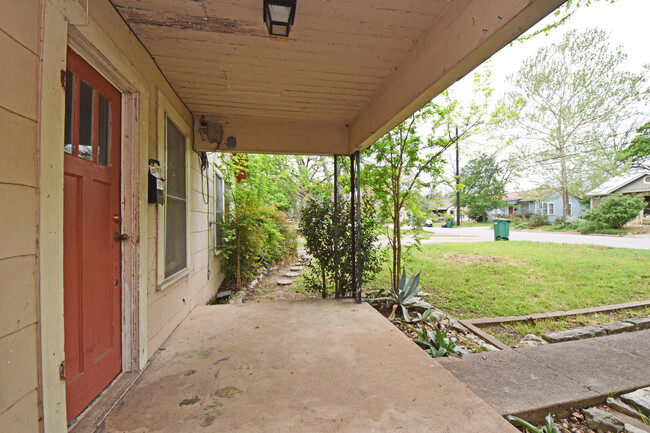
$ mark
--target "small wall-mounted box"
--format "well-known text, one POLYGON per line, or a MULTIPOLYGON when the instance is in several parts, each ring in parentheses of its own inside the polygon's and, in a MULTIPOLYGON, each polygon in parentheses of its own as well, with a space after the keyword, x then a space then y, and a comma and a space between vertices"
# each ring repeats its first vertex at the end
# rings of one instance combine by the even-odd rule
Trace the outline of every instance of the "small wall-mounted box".
POLYGON ((157 204, 164 204, 164 182, 162 169, 158 160, 151 159, 149 160, 148 175, 148 203, 157 204))

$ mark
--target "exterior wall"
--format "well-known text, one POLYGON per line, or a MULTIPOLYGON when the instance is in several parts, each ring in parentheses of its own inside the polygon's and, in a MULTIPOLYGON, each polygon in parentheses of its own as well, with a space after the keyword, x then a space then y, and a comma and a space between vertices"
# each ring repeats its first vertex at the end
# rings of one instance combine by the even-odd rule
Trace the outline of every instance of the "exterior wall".
MULTIPOLYGON (((543 213, 543 203, 554 203, 554 215, 549 215, 548 218, 551 223, 557 218, 563 216, 563 201, 561 195, 557 194, 552 194, 540 200, 530 202, 524 201, 517 203, 513 201, 506 201, 506 207, 493 210, 491 213, 492 218, 499 216, 507 216, 509 211, 509 207, 513 207, 513 213, 543 213)), ((581 217, 585 211, 585 206, 581 204, 577 198, 573 196, 570 196, 570 201, 572 205, 572 217, 581 217)))
POLYGON ((209 249, 207 205, 202 201, 200 175, 196 154, 188 149, 190 181, 189 206, 189 269, 185 277, 157 292, 157 206, 147 204, 147 159, 157 157, 159 94, 167 101, 167 109, 174 112, 189 132, 192 124, 191 114, 174 93, 148 54, 107 0, 90 0, 87 12, 84 0, 27 0, 19 2, 6 0, 1 2, 0 27, 0 58, 9 59, 0 69, 2 88, 0 94, 0 188, 2 227, 0 231, 0 289, 3 301, 0 311, 0 424, 2 431, 39 432, 67 432, 65 409, 65 382, 59 378, 59 366, 64 359, 63 292, 63 150, 64 90, 61 84, 61 71, 65 70, 66 50, 68 43, 123 92, 123 217, 131 225, 121 227, 132 238, 123 249, 123 260, 132 255, 132 263, 124 269, 123 283, 132 293, 132 298, 123 298, 124 316, 134 315, 122 346, 133 345, 132 359, 123 361, 126 370, 142 368, 154 352, 192 308, 205 302, 217 289, 223 278, 217 258, 209 249), (212 275, 208 281, 208 262, 212 275))
POLYGON ((37 242, 39 234, 38 225, 38 183, 39 73, 41 5, 39 0, 19 2, 2 1, 0 19, 0 58, 4 59, 0 68, 0 80, 3 84, 0 94, 0 195, 3 203, 0 207, 0 218, 3 223, 0 227, 0 290, 3 302, 0 307, 0 427, 1 431, 40 432, 39 387, 39 341, 40 325, 38 315, 38 267, 37 242))
MULTIPOLYGON (((548 218, 552 223, 556 219, 564 215, 564 207, 562 198, 560 194, 553 194, 544 198, 537 203, 537 213, 543 213, 543 203, 554 203, 554 215, 549 215, 548 218)), ((581 217, 584 212, 584 205, 582 205, 576 197, 570 195, 569 199, 572 207, 571 217, 581 217)))
POLYGON ((196 153, 191 150, 191 134, 190 125, 183 123, 183 119, 175 113, 173 108, 164 95, 159 93, 157 110, 158 122, 158 141, 151 157, 164 163, 164 130, 165 114, 188 136, 186 158, 189 164, 187 176, 188 180, 187 202, 189 206, 188 217, 188 269, 177 276, 164 281, 164 263, 163 259, 164 243, 163 236, 156 235, 164 233, 164 206, 149 205, 148 212, 150 224, 148 241, 151 246, 148 250, 149 276, 147 289, 148 327, 147 333, 148 337, 147 345, 149 354, 153 354, 157 349, 194 307, 204 304, 216 291, 224 276, 221 272, 213 251, 209 246, 211 239, 209 228, 209 208, 214 207, 213 198, 208 196, 208 190, 212 196, 215 190, 212 170, 201 173, 200 163, 196 153), (211 274, 208 280, 208 268, 211 274))
POLYGON ((611 194, 628 193, 639 193, 643 192, 646 193, 650 192, 650 173, 620 188, 611 194))

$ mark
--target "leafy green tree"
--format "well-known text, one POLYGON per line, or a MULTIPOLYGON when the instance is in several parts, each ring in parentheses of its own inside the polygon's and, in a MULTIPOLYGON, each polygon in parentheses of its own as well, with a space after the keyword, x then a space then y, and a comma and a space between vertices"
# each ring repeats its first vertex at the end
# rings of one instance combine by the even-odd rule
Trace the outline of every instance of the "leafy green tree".
POLYGON ((290 229, 285 221, 285 214, 280 210, 289 208, 286 194, 277 184, 287 177, 282 160, 278 158, 268 158, 268 155, 235 155, 223 154, 219 160, 218 165, 226 183, 230 208, 226 211, 224 221, 215 223, 220 224, 223 235, 223 256, 228 277, 233 279, 238 289, 254 276, 259 266, 266 266, 296 255, 296 241, 295 230, 290 229))
POLYGON ((604 225, 611 228, 620 228, 629 221, 639 215, 646 205, 644 198, 641 196, 616 194, 607 197, 597 206, 588 213, 584 218, 604 225))
POLYGON ((407 210, 412 214, 417 214, 420 210, 417 199, 422 188, 429 187, 434 179, 441 175, 443 164, 442 155, 452 142, 445 137, 435 137, 431 135, 425 139, 418 134, 418 129, 428 122, 432 122, 435 127, 441 127, 443 121, 450 111, 449 107, 442 107, 430 103, 412 115, 375 143, 368 153, 364 153, 362 180, 364 184, 369 185, 378 201, 380 214, 392 223, 392 229, 387 233, 392 252, 392 261, 393 285, 397 287, 397 280, 401 269, 402 251, 401 228, 402 216, 407 210))
POLYGON ((535 56, 527 59, 517 73, 508 78, 513 88, 506 98, 512 117, 508 124, 510 139, 516 143, 520 154, 521 170, 538 174, 545 182, 562 193, 565 215, 569 209, 569 191, 581 193, 600 183, 605 179, 618 174, 622 169, 617 152, 627 144, 620 138, 628 136, 631 120, 640 114, 640 103, 648 99, 647 73, 634 74, 620 69, 627 56, 619 49, 610 48, 607 34, 601 30, 590 29, 580 33, 570 30, 559 44, 552 44, 539 50, 535 56))
MULTIPOLYGON (((335 275, 334 224, 334 207, 331 195, 326 193, 318 193, 309 198, 304 206, 299 225, 300 231, 306 241, 305 245, 306 251, 314 257, 309 266, 309 272, 304 275, 309 288, 319 290, 323 298, 327 297, 335 275)), ((361 247, 361 278, 362 282, 371 280, 380 269, 380 265, 382 261, 381 252, 375 244, 377 240, 377 222, 374 218, 374 206, 372 198, 367 195, 363 195, 361 205, 361 231, 360 235, 361 247)), ((352 240, 350 230, 350 201, 341 197, 339 201, 338 212, 339 257, 339 278, 340 284, 343 289, 352 288, 352 254, 352 240)))
POLYGON ((650 121, 638 128, 636 137, 633 138, 628 147, 625 148, 620 151, 618 157, 621 160, 631 163, 633 167, 639 168, 650 169, 650 121))
POLYGON ((529 40, 539 35, 548 35, 551 31, 560 27, 570 20, 581 6, 587 7, 600 1, 604 1, 608 3, 615 3, 617 0, 567 0, 564 4, 556 9, 553 14, 554 20, 543 27, 527 35, 523 35, 518 38, 517 41, 522 42, 529 40))
POLYGON ((503 199, 505 192, 505 188, 509 175, 509 169, 503 166, 496 160, 495 156, 482 153, 475 158, 469 161, 463 168, 461 172, 461 182, 464 186, 462 193, 463 201, 469 212, 469 217, 481 222, 485 220, 486 212, 493 209, 500 207, 504 204, 503 199))
MULTIPOLYGON (((501 106, 488 116, 488 102, 492 92, 489 69, 485 69, 482 73, 474 73, 475 94, 481 98, 464 105, 448 91, 443 92, 440 96, 409 117, 379 140, 363 156, 363 170, 361 181, 372 190, 379 204, 379 212, 382 218, 393 225, 387 234, 392 253, 392 285, 397 288, 402 261, 401 218, 407 212, 414 216, 416 220, 423 218, 421 191, 432 188, 439 180, 443 171, 444 153, 447 149, 476 132, 487 122, 500 118, 501 106), (431 126, 430 133, 423 137, 421 133, 427 126, 431 126)), ((417 236, 415 246, 419 245, 417 236)))

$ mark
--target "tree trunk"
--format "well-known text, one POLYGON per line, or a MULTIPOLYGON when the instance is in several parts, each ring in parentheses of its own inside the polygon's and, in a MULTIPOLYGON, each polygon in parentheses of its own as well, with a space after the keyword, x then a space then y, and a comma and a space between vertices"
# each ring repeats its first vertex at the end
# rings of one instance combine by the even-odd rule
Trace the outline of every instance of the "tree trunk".
MULTIPOLYGON (((401 224, 400 217, 399 196, 399 192, 395 196, 394 202, 393 235, 393 276, 392 287, 397 291, 399 280, 399 274, 401 266, 401 224)), ((396 191, 400 191, 398 187, 396 191)))
POLYGON ((569 201, 568 180, 567 169, 566 164, 566 160, 564 157, 564 148, 562 147, 561 172, 561 183, 563 206, 563 216, 569 216, 569 201))
POLYGON ((241 281, 240 260, 241 255, 240 238, 240 229, 236 229, 237 244, 237 248, 236 252, 237 258, 236 282, 237 289, 241 289, 241 281))
POLYGON ((326 274, 325 267, 321 265, 322 283, 322 289, 321 294, 323 299, 327 298, 326 279, 326 274))

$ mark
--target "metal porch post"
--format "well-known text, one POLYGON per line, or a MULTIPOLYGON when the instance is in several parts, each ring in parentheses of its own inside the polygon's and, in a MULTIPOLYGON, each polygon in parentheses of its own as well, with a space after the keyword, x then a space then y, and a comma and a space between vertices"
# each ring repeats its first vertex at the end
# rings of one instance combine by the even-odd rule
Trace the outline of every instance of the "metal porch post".
POLYGON ((360 153, 358 150, 355 154, 356 174, 356 195, 357 193, 356 202, 356 234, 357 232, 356 241, 356 266, 355 270, 356 274, 356 291, 355 296, 358 303, 360 303, 362 299, 361 295, 362 277, 362 268, 363 266, 361 252, 361 201, 360 178, 360 153))
POLYGON ((356 271, 357 267, 356 258, 357 254, 355 214, 356 207, 355 206, 355 188, 356 184, 355 179, 355 153, 350 156, 350 220, 351 228, 350 226, 351 240, 351 284, 351 291, 356 297, 357 283, 357 273, 356 271))
POLYGON ((338 217, 338 156, 334 154, 334 196, 333 200, 334 204, 333 216, 332 217, 334 234, 333 232, 334 242, 334 257, 335 273, 334 277, 335 281, 335 299, 341 299, 341 292, 339 274, 339 262, 340 258, 339 249, 339 239, 338 226, 339 222, 338 217))

